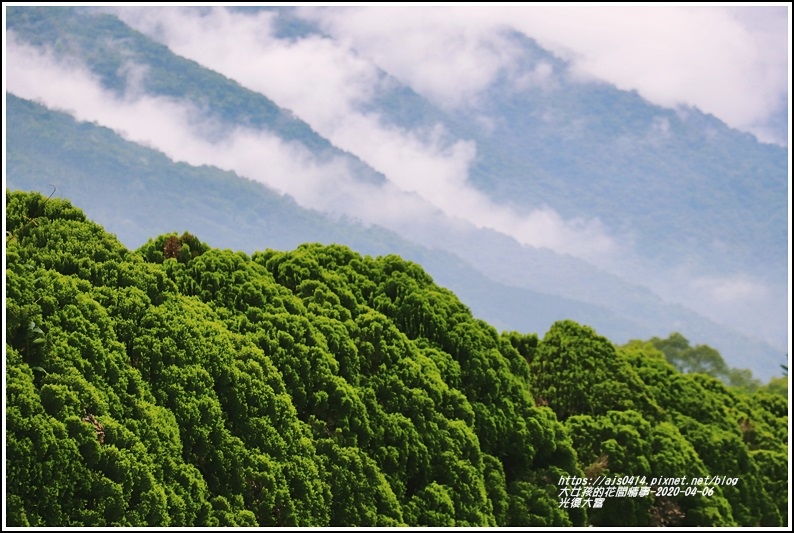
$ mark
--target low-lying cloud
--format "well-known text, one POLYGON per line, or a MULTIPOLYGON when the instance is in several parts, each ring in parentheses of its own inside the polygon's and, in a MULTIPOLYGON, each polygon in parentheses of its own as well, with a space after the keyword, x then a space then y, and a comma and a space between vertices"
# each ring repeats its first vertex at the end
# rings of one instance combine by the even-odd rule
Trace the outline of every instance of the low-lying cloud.
POLYGON ((363 59, 342 43, 315 35, 293 41, 280 40, 273 36, 273 14, 266 12, 252 15, 217 9, 209 10, 119 10, 119 15, 136 29, 160 38, 175 52, 229 77, 246 87, 264 94, 281 106, 290 109, 337 146, 354 154, 382 173, 399 190, 417 195, 449 217, 466 221, 477 227, 493 229, 512 237, 521 243, 587 258, 614 251, 615 243, 597 220, 565 220, 548 207, 523 216, 495 203, 467 183, 469 165, 477 155, 475 143, 451 138, 439 127, 428 130, 409 130, 384 125, 377 113, 359 111, 377 92, 381 84, 389 83, 372 63, 363 59))
POLYGON ((370 184, 364 184, 354 180, 345 160, 340 158, 320 163, 302 144, 285 142, 268 132, 237 128, 228 131, 221 139, 217 138, 221 126, 209 120, 196 108, 188 103, 168 98, 147 96, 136 89, 142 76, 146 76, 146 66, 129 64, 124 67, 133 79, 126 92, 120 96, 104 89, 98 79, 76 60, 56 60, 52 54, 19 42, 8 32, 7 89, 18 96, 40 102, 51 108, 66 111, 80 121, 93 122, 111 128, 128 140, 157 149, 175 161, 196 165, 212 165, 258 181, 284 194, 288 194, 304 207, 338 213, 346 209, 354 216, 372 220, 376 213, 388 224, 397 221, 406 214, 423 217, 432 217, 433 209, 416 198, 370 184), (390 203, 394 209, 374 209, 373 204, 390 203))
POLYGON ((448 108, 475 104, 480 93, 490 86, 497 76, 519 59, 521 51, 515 43, 499 30, 501 21, 496 8, 472 8, 426 7, 421 9, 398 7, 373 7, 369 8, 309 8, 302 10, 303 15, 317 23, 332 35, 342 41, 349 41, 354 48, 393 75, 442 107, 448 108))
POLYGON ((687 104, 713 114, 732 127, 757 134, 762 140, 787 144, 787 140, 768 128, 774 114, 784 111, 788 93, 788 7, 775 7, 587 6, 471 7, 459 8, 444 7, 421 9, 406 7, 308 8, 301 13, 321 25, 328 34, 346 42, 405 83, 442 106, 469 104, 501 74, 513 72, 518 55, 510 42, 502 38, 506 29, 522 32, 569 62, 574 78, 605 80, 624 90, 636 90, 649 101, 669 108, 687 104))

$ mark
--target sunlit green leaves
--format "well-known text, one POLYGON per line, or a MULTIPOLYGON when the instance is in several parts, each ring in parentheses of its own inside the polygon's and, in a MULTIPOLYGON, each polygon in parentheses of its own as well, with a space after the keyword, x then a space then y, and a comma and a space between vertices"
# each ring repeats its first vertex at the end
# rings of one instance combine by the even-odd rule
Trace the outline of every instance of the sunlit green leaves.
POLYGON ((437 286, 419 266, 396 257, 365 258, 342 246, 303 245, 293 252, 264 251, 253 255, 210 248, 190 233, 162 235, 131 253, 64 201, 11 192, 7 205, 18 230, 34 214, 37 219, 8 244, 6 348, 8 518, 15 525, 46 526, 381 526, 404 525, 450 526, 689 525, 779 525, 786 502, 787 401, 769 390, 741 394, 707 375, 681 374, 646 342, 618 349, 587 327, 568 321, 556 323, 541 341, 536 334, 503 333, 476 319, 453 294, 437 286), (711 499, 633 499, 598 510, 562 508, 556 483, 560 477, 617 474, 709 475, 717 471, 742 477, 742 486, 719 488, 711 499))

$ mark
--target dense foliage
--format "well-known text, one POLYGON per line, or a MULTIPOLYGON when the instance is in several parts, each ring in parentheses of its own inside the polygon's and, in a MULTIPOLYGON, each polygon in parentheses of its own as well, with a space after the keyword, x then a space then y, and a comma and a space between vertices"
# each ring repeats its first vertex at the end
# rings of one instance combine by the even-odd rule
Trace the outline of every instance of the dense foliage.
POLYGON ((67 201, 30 193, 6 193, 6 423, 7 521, 14 526, 185 525, 295 526, 354 525, 500 526, 639 525, 781 525, 787 520, 787 399, 769 392, 740 393, 705 375, 680 373, 653 347, 635 343, 619 349, 587 327, 569 321, 557 322, 541 340, 536 334, 502 333, 476 318, 451 292, 438 286, 419 266, 395 256, 364 257, 343 246, 302 245, 292 252, 264 251, 251 254, 211 248, 189 233, 163 235, 131 252, 67 201), (561 506, 559 478, 607 476, 737 476, 737 486, 715 486, 713 496, 608 499, 601 509, 561 506))

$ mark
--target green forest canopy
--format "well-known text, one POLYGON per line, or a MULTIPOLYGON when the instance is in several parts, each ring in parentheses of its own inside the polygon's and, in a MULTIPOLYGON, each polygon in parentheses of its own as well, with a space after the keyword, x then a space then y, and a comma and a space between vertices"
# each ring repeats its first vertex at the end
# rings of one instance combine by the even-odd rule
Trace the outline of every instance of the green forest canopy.
POLYGON ((454 294, 434 284, 421 267, 393 255, 373 259, 338 245, 305 244, 290 252, 267 250, 252 254, 212 249, 188 233, 162 235, 132 252, 67 201, 24 192, 6 192, 6 280, 7 524, 17 526, 157 525, 162 526, 310 526, 347 525, 508 526, 656 525, 779 526, 788 524, 788 403, 771 385, 752 391, 728 386, 706 373, 683 373, 665 359, 664 346, 638 340, 620 348, 585 325, 559 321, 544 336, 498 331, 473 316, 454 294), (704 477, 716 475, 737 478, 736 485, 711 485, 711 496, 675 494, 606 499, 601 508, 562 505, 561 478, 704 477))

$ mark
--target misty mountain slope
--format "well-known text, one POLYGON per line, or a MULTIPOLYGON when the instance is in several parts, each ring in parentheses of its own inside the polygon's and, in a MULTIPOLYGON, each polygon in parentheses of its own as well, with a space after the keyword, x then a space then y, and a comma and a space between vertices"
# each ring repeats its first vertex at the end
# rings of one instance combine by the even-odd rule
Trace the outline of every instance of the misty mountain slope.
POLYGON ((205 135, 219 137, 232 125, 238 127, 265 128, 287 142, 297 141, 319 159, 343 157, 357 178, 374 183, 382 182, 383 178, 354 157, 339 150, 305 123, 264 96, 245 89, 233 81, 207 69, 196 68, 195 63, 172 53, 164 46, 133 30, 114 16, 78 8, 60 8, 10 7, 7 12, 7 27, 14 35, 35 46, 46 47, 62 59, 77 58, 91 69, 105 87, 119 95, 143 93, 189 102, 204 113, 212 122, 205 135))
MULTIPOLYGON (((382 120, 411 130, 442 124, 451 138, 476 141, 477 154, 469 173, 470 182, 487 196, 525 211, 548 204, 564 217, 597 217, 618 236, 632 235, 639 254, 659 264, 685 256, 702 268, 757 269, 760 275, 781 274, 769 265, 779 265, 786 256, 787 151, 781 146, 759 143, 751 135, 732 130, 721 121, 694 108, 667 109, 650 103, 632 91, 624 91, 597 80, 578 80, 570 73, 570 65, 539 46, 534 40, 518 32, 505 32, 503 39, 515 54, 514 63, 483 90, 472 104, 441 110, 398 82, 380 85, 391 90, 375 96, 364 108, 379 113, 382 120)), ((279 10, 282 33, 286 33, 291 19, 300 17, 301 11, 288 8, 279 10)), ((315 26, 319 35, 334 31, 315 26)), ((306 34, 304 26, 292 39, 306 34)))
MULTIPOLYGON (((7 174, 9 186, 14 188, 37 189, 46 194, 49 183, 57 187, 56 196, 68 196, 86 202, 86 211, 99 220, 108 221, 110 227, 128 247, 140 246, 154 234, 187 230, 200 223, 208 243, 226 242, 238 248, 253 251, 256 247, 291 248, 314 237, 319 241, 332 242, 343 238, 357 244, 356 233, 366 231, 360 227, 341 222, 332 223, 326 216, 300 208, 291 198, 280 195, 260 184, 214 168, 175 163, 160 152, 124 140, 111 130, 97 125, 78 121, 64 113, 50 110, 38 104, 7 94, 7 125, 14 133, 8 140, 7 174)), ((372 251, 377 250, 376 238, 364 239, 372 251)))
MULTIPOLYGON (((440 248, 461 257, 487 277, 506 286, 562 296, 570 300, 588 303, 637 327, 612 330, 598 322, 582 321, 594 324, 617 340, 653 335, 665 336, 677 329, 694 341, 717 346, 733 365, 768 368, 759 372, 778 372, 774 350, 730 333, 686 310, 665 304, 652 293, 573 257, 557 254, 547 250, 519 245, 515 240, 490 230, 476 229, 465 222, 433 213, 430 217, 408 215, 403 221, 389 226, 403 237, 427 247, 440 248)), ((54 15, 46 10, 12 10, 14 34, 21 39, 58 44, 64 60, 82 62, 117 92, 147 96, 150 86, 160 96, 167 95, 173 109, 187 101, 211 122, 200 117, 194 121, 195 131, 188 132, 210 139, 207 149, 223 149, 226 134, 237 131, 239 124, 269 132, 282 140, 279 124, 293 115, 285 111, 269 115, 256 110, 274 107, 267 96, 253 92, 191 61, 176 56, 161 45, 153 45, 145 37, 107 15, 95 16, 75 9, 54 15), (247 106, 253 110, 251 118, 247 114, 247 106), (60 18, 71 22, 61 25, 60 18), (129 72, 140 72, 138 78, 129 72)), ((363 172, 347 171, 364 166, 333 150, 315 150, 316 146, 332 146, 327 140, 316 141, 317 135, 302 122, 294 122, 302 134, 287 138, 277 149, 284 151, 299 144, 305 150, 300 157, 312 164, 318 180, 332 192, 336 167, 317 164, 331 157, 342 159, 343 174, 374 186, 369 189, 358 189, 358 197, 340 197, 338 206, 365 207, 371 211, 399 210, 385 200, 407 201, 403 197, 390 196, 377 186, 383 177, 368 166, 363 172), (379 182, 365 176, 381 176, 379 182), (366 191, 374 192, 379 196, 369 196, 366 191)), ((284 170, 264 159, 238 175, 252 178, 247 170, 269 167, 270 175, 293 181, 300 177, 301 164, 284 170)), ((392 80, 386 84, 410 96, 403 109, 414 108, 412 92, 392 80)), ((229 151, 226 159, 247 156, 257 145, 250 145, 247 153, 229 151)), ((419 107, 422 115, 432 107, 426 102, 419 107)), ((749 335, 756 335, 760 331, 751 327, 749 335)), ((440 116, 438 110, 428 116, 440 116)))
POLYGON ((69 197, 82 204, 86 213, 101 223, 131 249, 139 247, 154 235, 188 231, 210 244, 218 243, 249 253, 266 249, 293 249, 304 242, 339 243, 373 256, 395 254, 424 265, 438 282, 460 294, 477 315, 506 330, 543 331, 556 320, 573 317, 585 323, 597 325, 621 338, 653 336, 657 332, 598 306, 493 282, 455 256, 442 251, 425 249, 381 228, 365 226, 301 208, 288 197, 279 195, 260 184, 211 167, 197 167, 173 162, 159 152, 124 140, 109 129, 77 121, 64 113, 46 109, 38 104, 7 94, 7 128, 15 133, 8 140, 7 174, 9 187, 18 190, 37 190, 46 195, 54 191, 54 197, 69 197))
MULTIPOLYGON (((342 243, 371 256, 394 253, 423 265, 438 283, 455 291, 476 315, 505 330, 543 332, 556 320, 571 318, 598 328, 620 342, 633 338, 650 338, 677 329, 699 343, 708 338, 727 343, 744 353, 762 354, 755 360, 733 359, 731 350, 722 351, 729 363, 740 366, 756 363, 752 368, 760 377, 777 363, 773 350, 711 323, 693 313, 671 306, 634 307, 635 315, 620 314, 608 308, 493 281, 449 253, 422 248, 378 227, 366 227, 301 208, 287 197, 277 195, 262 185, 210 167, 196 167, 171 161, 160 153, 124 140, 109 129, 76 121, 65 113, 49 110, 38 104, 7 94, 7 129, 14 133, 8 137, 7 178, 11 189, 38 190, 44 194, 52 192, 50 184, 56 186, 55 197, 70 195, 91 216, 131 247, 138 247, 155 234, 189 231, 210 244, 220 243, 248 253, 268 248, 289 250, 304 242, 342 243)), ((551 276, 541 261, 527 269, 527 275, 551 276)), ((574 272, 570 276, 587 279, 588 271, 574 272)), ((491 250, 481 249, 480 257, 487 257, 491 250)))
POLYGON ((731 130, 714 118, 691 109, 676 112, 651 105, 635 94, 622 92, 605 85, 581 90, 572 83, 566 94, 543 94, 542 89, 530 94, 494 95, 488 115, 498 117, 496 130, 485 139, 478 139, 481 188, 503 201, 528 205, 541 199, 567 217, 583 213, 597 217, 618 235, 632 235, 637 252, 658 266, 684 256, 700 270, 728 273, 744 269, 765 277, 781 274, 785 262, 787 177, 786 150, 778 146, 759 144, 752 136, 731 130), (530 164, 543 169, 549 178, 537 180, 530 164), (564 183, 562 190, 536 191, 535 187, 548 187, 564 183), (490 170, 496 165, 516 166, 503 173, 490 170), (577 123, 577 132, 566 133, 565 125, 577 123))

